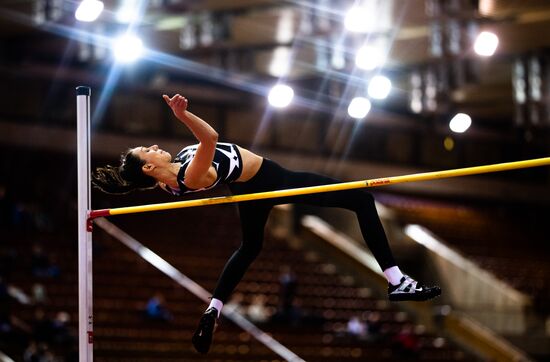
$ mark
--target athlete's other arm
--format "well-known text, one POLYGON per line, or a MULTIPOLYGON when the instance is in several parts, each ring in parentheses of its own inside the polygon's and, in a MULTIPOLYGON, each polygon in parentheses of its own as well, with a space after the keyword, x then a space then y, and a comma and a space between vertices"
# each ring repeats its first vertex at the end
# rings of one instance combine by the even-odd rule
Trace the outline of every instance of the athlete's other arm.
POLYGON ((206 122, 199 117, 187 110, 188 100, 182 96, 177 94, 171 98, 166 95, 162 95, 164 99, 178 119, 187 126, 199 142, 197 151, 193 159, 190 163, 185 173, 184 181, 186 186, 192 189, 197 189, 209 186, 215 181, 216 176, 215 171, 211 170, 211 167, 215 152, 216 144, 218 140, 218 133, 206 122))

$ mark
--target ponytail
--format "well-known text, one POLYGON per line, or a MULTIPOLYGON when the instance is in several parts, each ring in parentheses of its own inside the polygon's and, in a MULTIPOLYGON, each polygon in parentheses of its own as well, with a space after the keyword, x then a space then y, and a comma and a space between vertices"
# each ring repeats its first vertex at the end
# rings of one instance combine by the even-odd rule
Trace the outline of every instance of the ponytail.
POLYGON ((93 186, 106 193, 113 194, 126 194, 136 190, 145 190, 155 188, 158 184, 156 179, 143 173, 142 166, 146 163, 131 152, 130 148, 126 153, 122 155, 120 165, 116 167, 109 165, 105 167, 98 167, 92 174, 92 182, 93 186))

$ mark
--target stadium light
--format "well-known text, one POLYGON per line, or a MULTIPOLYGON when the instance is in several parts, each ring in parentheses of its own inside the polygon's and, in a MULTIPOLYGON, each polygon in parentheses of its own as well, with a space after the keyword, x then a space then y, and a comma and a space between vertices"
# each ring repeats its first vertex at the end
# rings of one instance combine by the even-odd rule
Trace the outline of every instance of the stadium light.
POLYGON ((371 103, 369 99, 364 97, 357 97, 353 98, 348 107, 348 113, 350 117, 357 119, 361 119, 366 117, 369 112, 371 108, 371 103))
POLYGON ((474 50, 478 55, 483 56, 492 56, 495 52, 498 46, 499 42, 498 36, 491 32, 484 31, 479 34, 476 39, 474 45, 474 50))
POLYGON ((378 48, 369 45, 365 45, 358 49, 356 54, 355 61, 356 66, 361 69, 368 70, 372 70, 383 65, 385 61, 385 56, 382 51, 378 48))
POLYGON ((463 133, 471 126, 472 122, 471 117, 468 115, 464 113, 457 113, 451 120, 449 124, 450 129, 454 132, 457 133, 463 133))
POLYGON ((134 61, 140 57, 143 51, 143 45, 142 40, 135 36, 127 34, 119 37, 114 42, 113 49, 114 55, 116 60, 123 63, 129 63, 134 61))
POLYGON ((354 6, 348 10, 345 16, 344 21, 344 25, 347 30, 351 32, 358 33, 367 33, 370 31, 374 30, 374 28, 377 23, 377 16, 378 12, 376 8, 376 4, 367 4, 360 6, 354 6))
POLYGON ((378 75, 373 77, 370 82, 368 88, 368 93, 371 98, 381 100, 387 98, 391 90, 392 86, 390 79, 382 75, 378 75))
POLYGON ((103 10, 104 6, 103 2, 98 0, 83 0, 80 4, 75 12, 75 17, 78 21, 87 22, 92 22, 96 20, 99 16, 103 10))
POLYGON ((268 101, 270 105, 276 108, 284 108, 288 106, 291 102, 294 96, 294 92, 292 88, 287 85, 282 84, 278 84, 273 87, 270 91, 268 95, 268 101))
POLYGON ((123 23, 130 23, 138 20, 140 16, 139 4, 134 0, 124 0, 122 4, 119 8, 116 14, 116 18, 118 22, 123 23))

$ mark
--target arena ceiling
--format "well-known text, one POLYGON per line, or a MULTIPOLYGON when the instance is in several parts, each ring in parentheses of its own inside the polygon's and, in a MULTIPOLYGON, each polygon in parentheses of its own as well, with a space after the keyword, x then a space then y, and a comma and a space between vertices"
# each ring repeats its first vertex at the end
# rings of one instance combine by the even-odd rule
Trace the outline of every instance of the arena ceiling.
POLYGON ((130 25, 121 23, 115 18, 122 1, 104 0, 105 10, 95 23, 79 23, 74 18, 74 10, 80 1, 56 0, 3 0, 0 5, 0 74, 19 73, 28 74, 30 83, 34 78, 52 78, 100 84, 104 82, 107 71, 104 64, 111 64, 108 43, 113 34, 127 30, 129 26, 140 35, 149 51, 146 70, 132 86, 147 92, 159 87, 166 91, 182 89, 178 79, 192 79, 185 90, 190 97, 210 99, 216 102, 243 105, 266 93, 267 86, 281 79, 295 86, 305 108, 319 104, 319 100, 341 106, 344 98, 366 91, 366 82, 375 74, 384 73, 392 80, 394 87, 389 99, 374 106, 402 116, 421 118, 446 117, 457 112, 465 112, 490 132, 506 132, 519 128, 546 131, 550 128, 550 66, 548 49, 550 45, 550 0, 383 0, 362 1, 373 10, 365 20, 368 31, 359 34, 346 31, 343 24, 345 13, 355 2, 346 0, 286 1, 251 0, 161 0, 135 1, 142 17, 130 25), (370 72, 357 69, 353 60, 357 48, 364 43, 378 44, 385 50, 386 60, 383 66, 370 72), (500 41, 496 54, 488 58, 479 57, 472 51, 473 35, 482 30, 488 30, 498 34, 500 41), (421 109, 411 110, 413 93, 421 101, 421 109), (289 67, 277 68, 277 59, 290 59, 289 67))

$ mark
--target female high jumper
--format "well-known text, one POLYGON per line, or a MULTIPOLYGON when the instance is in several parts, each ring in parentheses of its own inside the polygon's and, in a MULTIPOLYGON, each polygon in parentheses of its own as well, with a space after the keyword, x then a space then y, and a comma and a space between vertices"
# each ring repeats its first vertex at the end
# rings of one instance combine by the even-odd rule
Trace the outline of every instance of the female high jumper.
MULTIPOLYGON (((204 120, 187 110, 188 100, 177 93, 174 97, 162 96, 175 115, 194 135, 199 143, 183 148, 173 160, 171 154, 154 145, 147 147, 142 146, 129 149, 122 155, 120 165, 97 168, 92 177, 93 185, 105 192, 113 194, 124 194, 134 190, 144 190, 158 187, 175 196, 211 189, 221 184, 226 184, 234 195, 262 192, 338 183, 338 180, 312 173, 287 170, 271 160, 258 155, 235 144, 218 142, 218 133, 204 120)), ((226 263, 212 295, 210 304, 201 318, 197 329, 192 338, 193 345, 200 353, 207 353, 210 347, 215 326, 223 306, 251 264, 259 254, 263 243, 265 225, 270 211, 274 205, 292 203, 345 208, 356 213, 364 239, 377 261, 388 281, 388 295, 390 301, 425 301, 440 295, 441 288, 424 286, 401 272, 394 259, 376 209, 373 196, 365 190, 349 190, 243 202, 238 203, 242 232, 242 243, 226 263)))

